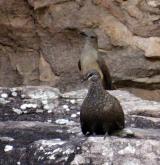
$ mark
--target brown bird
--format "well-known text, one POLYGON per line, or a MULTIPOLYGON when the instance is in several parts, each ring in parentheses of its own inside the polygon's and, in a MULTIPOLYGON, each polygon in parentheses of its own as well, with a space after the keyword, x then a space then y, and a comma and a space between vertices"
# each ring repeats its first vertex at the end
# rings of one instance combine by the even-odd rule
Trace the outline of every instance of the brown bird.
POLYGON ((97 49, 94 47, 92 39, 96 39, 89 36, 87 36, 86 39, 86 41, 80 57, 80 60, 78 62, 78 67, 81 72, 83 76, 89 71, 94 69, 98 71, 101 77, 103 85, 106 90, 110 90, 113 89, 112 84, 112 80, 110 75, 109 70, 103 58, 99 55, 98 54, 97 49))
POLYGON ((90 84, 89 88, 88 93, 81 106, 80 111, 80 118, 81 128, 84 135, 99 134, 103 134, 101 135, 107 134, 111 135, 114 131, 123 129, 124 127, 124 113, 120 104, 118 100, 113 96, 106 91, 103 86, 102 83, 100 75, 96 70, 91 70, 84 76, 84 80, 89 80, 90 84))

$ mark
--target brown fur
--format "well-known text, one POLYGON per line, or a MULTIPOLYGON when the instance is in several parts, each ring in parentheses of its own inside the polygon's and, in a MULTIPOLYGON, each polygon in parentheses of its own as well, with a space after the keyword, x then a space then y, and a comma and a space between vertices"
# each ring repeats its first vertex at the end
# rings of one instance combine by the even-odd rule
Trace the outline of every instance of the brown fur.
POLYGON ((80 119, 81 127, 83 134, 94 134, 92 133, 101 134, 107 134, 105 133, 111 134, 116 130, 120 130, 124 128, 124 115, 123 110, 119 102, 115 97, 111 95, 106 91, 105 91, 101 81, 99 73, 97 71, 93 71, 99 76, 98 80, 91 80, 91 82, 90 87, 88 93, 81 106, 80 113, 80 119))

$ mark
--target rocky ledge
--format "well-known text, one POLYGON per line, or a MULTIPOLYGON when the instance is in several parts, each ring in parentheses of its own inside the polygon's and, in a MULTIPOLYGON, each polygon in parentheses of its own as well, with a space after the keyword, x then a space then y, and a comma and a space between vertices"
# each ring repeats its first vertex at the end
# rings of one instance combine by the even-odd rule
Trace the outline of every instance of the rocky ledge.
POLYGON ((136 138, 122 138, 114 136, 106 137, 106 140, 101 136, 96 136, 86 137, 82 135, 79 122, 80 106, 87 92, 86 89, 62 94, 58 89, 45 86, 38 87, 28 86, 30 87, 6 88, 0 88, 0 164, 7 165, 46 165, 67 164, 76 165, 80 164, 127 165, 151 165, 149 164, 156 165, 160 164, 160 102, 143 100, 126 91, 117 90, 109 92, 119 99, 124 110, 126 118, 126 126, 136 133, 136 138))

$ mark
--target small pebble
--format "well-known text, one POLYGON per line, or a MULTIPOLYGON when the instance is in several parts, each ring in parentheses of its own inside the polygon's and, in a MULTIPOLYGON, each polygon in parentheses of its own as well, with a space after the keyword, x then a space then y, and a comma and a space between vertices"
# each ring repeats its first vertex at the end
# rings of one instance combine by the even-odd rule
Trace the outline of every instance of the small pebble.
POLYGON ((76 101, 75 100, 71 100, 69 101, 73 104, 75 104, 76 101))
POLYGON ((17 162, 17 165, 21 165, 21 163, 19 162, 17 162))
POLYGON ((37 108, 37 104, 26 104, 26 107, 29 108, 37 108))
POLYGON ((41 145, 39 149, 40 150, 44 150, 44 149, 41 145))
POLYGON ((37 108, 37 104, 32 104, 33 109, 34 108, 37 108))
POLYGON ((30 103, 28 104, 23 104, 19 107, 23 110, 25 110, 27 108, 37 108, 37 104, 34 104, 30 103))
POLYGON ((70 111, 70 109, 68 108, 64 109, 67 111, 70 111))
POLYGON ((80 112, 77 112, 77 115, 80 115, 80 112))
POLYGON ((0 102, 1 104, 5 104, 11 102, 8 100, 3 99, 5 98, 0 98, 0 102))
POLYGON ((52 113, 52 110, 50 109, 49 108, 48 113, 52 113))
POLYGON ((38 109, 37 108, 36 113, 43 113, 43 110, 42 109, 38 109))
POLYGON ((55 122, 58 124, 66 124, 70 121, 67 119, 57 119, 55 122))
POLYGON ((1 96, 3 98, 7 98, 8 96, 8 94, 6 93, 2 93, 1 96))
POLYGON ((12 92, 12 96, 16 97, 18 95, 17 92, 12 92))
POLYGON ((72 118, 76 118, 78 116, 76 114, 72 114, 71 116, 72 118))
POLYGON ((22 115, 22 111, 20 109, 16 108, 12 108, 12 110, 16 113, 20 115, 21 113, 22 115))
POLYGON ((6 152, 13 150, 13 146, 9 145, 6 145, 4 149, 5 153, 6 152))
POLYGON ((22 93, 21 98, 25 98, 25 95, 23 94, 22 93))
POLYGON ((18 89, 14 88, 9 89, 13 92, 14 92, 18 89))
POLYGON ((42 100, 42 104, 46 105, 48 102, 47 100, 42 100))
POLYGON ((26 104, 26 108, 32 108, 32 104, 26 104))
POLYGON ((14 138, 10 137, 3 136, 5 137, 0 137, 0 140, 5 142, 9 142, 14 141, 14 138))
POLYGON ((77 147, 77 150, 80 150, 80 147, 77 147))
POLYGON ((69 108, 68 105, 63 105, 64 110, 65 109, 68 109, 69 108))
POLYGON ((51 109, 50 108, 48 105, 44 105, 44 109, 47 110, 51 109))
POLYGON ((50 123, 53 121, 49 119, 49 120, 46 121, 50 123))
POLYGON ((23 104, 19 107, 23 110, 25 110, 27 108, 26 104, 23 104))

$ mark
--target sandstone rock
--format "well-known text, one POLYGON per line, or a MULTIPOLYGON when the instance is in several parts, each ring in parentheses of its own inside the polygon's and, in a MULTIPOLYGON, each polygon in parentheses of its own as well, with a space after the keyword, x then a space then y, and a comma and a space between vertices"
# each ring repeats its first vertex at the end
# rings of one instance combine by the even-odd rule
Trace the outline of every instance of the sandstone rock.
POLYGON ((159 65, 160 65, 159 61, 153 60, 148 60, 143 56, 143 52, 141 51, 136 51, 133 49, 127 48, 126 47, 124 52, 123 50, 118 48, 117 50, 111 51, 100 52, 102 56, 106 57, 106 63, 111 67, 109 68, 115 84, 118 87, 135 87, 149 89, 154 89, 159 88, 159 73, 159 65))
POLYGON ((41 84, 45 85, 49 84, 48 85, 54 86, 56 83, 57 80, 58 82, 58 77, 56 76, 55 75, 52 71, 51 67, 50 66, 43 57, 42 55, 41 55, 39 63, 39 70, 40 78, 39 78, 41 82, 41 84))
POLYGON ((160 101, 160 90, 156 89, 158 90, 149 90, 137 88, 126 88, 125 90, 129 91, 129 92, 134 94, 135 95, 144 99, 144 100, 159 101, 160 101))
POLYGON ((77 67, 77 63, 84 43, 84 39, 82 33, 89 31, 93 33, 97 36, 97 42, 99 50, 104 51, 109 51, 110 55, 105 55, 105 58, 108 63, 109 68, 112 72, 113 80, 118 84, 130 85, 128 81, 126 84, 126 78, 128 75, 128 63, 132 66, 131 62, 134 58, 142 63, 134 63, 135 68, 130 73, 129 79, 133 77, 131 81, 133 86, 149 88, 155 88, 159 87, 159 66, 155 69, 154 64, 160 62, 152 61, 144 57, 153 58, 160 56, 160 29, 159 27, 160 21, 159 0, 138 0, 134 1, 110 0, 92 0, 84 1, 78 0, 74 1, 68 0, 58 0, 54 1, 48 0, 9 0, 2 0, 0 3, 0 23, 1 27, 0 36, 0 58, 1 64, 0 75, 0 86, 7 86, 32 85, 50 85, 58 87, 62 90, 81 89, 80 76, 77 67), (125 62, 121 67, 126 66, 119 76, 117 80, 116 76, 117 72, 113 72, 112 70, 120 69, 116 67, 121 65, 121 61, 124 57, 121 53, 129 56, 127 60, 125 57, 125 62), (118 54, 122 52, 113 60, 112 54, 118 54), (150 77, 150 70, 155 72, 154 76, 150 77), (140 69, 144 64, 143 75, 140 69), (142 77, 138 76, 137 72, 141 73, 142 77), (154 78, 153 82, 147 80, 154 78), (116 64, 110 66, 110 62, 116 64), (132 50, 129 54, 128 49, 132 50), (134 54, 134 53, 138 55, 135 58, 134 54), (149 62, 150 69, 147 66, 149 62), (147 87, 148 81, 150 87, 147 87), (144 79, 138 80, 143 77, 144 79))

